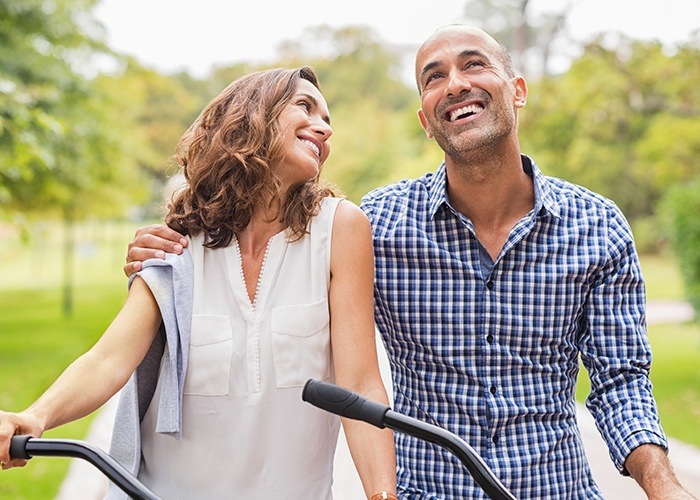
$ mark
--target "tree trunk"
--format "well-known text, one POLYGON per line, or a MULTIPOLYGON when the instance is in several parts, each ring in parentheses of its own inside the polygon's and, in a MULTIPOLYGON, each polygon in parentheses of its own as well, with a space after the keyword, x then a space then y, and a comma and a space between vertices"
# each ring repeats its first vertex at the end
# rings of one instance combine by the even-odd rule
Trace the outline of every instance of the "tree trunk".
POLYGON ((72 204, 64 208, 64 234, 63 257, 63 267, 62 288, 63 292, 62 303, 62 310, 64 317, 71 317, 73 312, 74 278, 74 254, 75 244, 74 209, 72 204))

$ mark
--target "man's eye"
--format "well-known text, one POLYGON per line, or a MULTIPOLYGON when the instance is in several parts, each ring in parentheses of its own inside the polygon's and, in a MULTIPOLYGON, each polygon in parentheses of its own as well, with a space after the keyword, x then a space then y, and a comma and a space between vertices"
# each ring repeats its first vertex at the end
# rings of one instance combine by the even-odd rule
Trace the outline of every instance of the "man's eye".
POLYGON ((481 61, 471 61, 467 63, 465 67, 467 69, 473 69, 479 67, 483 67, 486 65, 481 61))
POLYGON ((426 85, 430 83, 434 80, 440 78, 442 75, 439 73, 432 73, 428 75, 425 80, 424 85, 426 85))

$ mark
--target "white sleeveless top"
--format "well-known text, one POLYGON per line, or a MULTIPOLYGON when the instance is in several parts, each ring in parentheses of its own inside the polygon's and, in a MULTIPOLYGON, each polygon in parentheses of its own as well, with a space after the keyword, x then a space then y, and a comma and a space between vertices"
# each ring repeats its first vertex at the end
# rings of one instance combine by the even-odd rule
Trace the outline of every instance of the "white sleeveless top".
MULTIPOLYGON (((168 500, 183 499, 331 499, 332 468, 339 427, 339 418, 301 400, 302 387, 309 378, 323 380, 332 379, 329 321, 330 250, 333 219, 339 199, 325 198, 319 215, 310 220, 309 235, 290 243, 282 231, 271 238, 263 264, 254 303, 248 299, 237 242, 220 249, 204 248, 202 235, 190 239, 189 246, 194 262, 194 304, 188 366, 184 390, 182 440, 155 433, 157 405, 151 404, 141 424, 142 456, 139 479, 160 496, 168 500)), ((159 401, 160 381, 152 400, 159 401)))

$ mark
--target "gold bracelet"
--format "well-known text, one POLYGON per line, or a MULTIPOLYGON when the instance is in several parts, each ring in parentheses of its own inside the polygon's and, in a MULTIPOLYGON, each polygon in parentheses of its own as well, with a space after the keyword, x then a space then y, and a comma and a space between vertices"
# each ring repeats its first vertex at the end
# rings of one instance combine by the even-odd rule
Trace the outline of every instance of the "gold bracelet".
POLYGON ((398 497, 395 495, 382 490, 382 492, 372 495, 369 500, 398 500, 398 497))

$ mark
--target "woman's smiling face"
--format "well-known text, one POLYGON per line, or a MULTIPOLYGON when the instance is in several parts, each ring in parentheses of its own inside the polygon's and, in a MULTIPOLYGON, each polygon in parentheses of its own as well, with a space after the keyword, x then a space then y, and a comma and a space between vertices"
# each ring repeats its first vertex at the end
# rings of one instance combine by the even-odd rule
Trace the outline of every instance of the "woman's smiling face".
POLYGON ((291 187, 303 184, 316 176, 320 173, 321 167, 330 154, 330 144, 328 140, 333 132, 330 123, 330 117, 326 101, 317 87, 307 80, 299 79, 294 95, 281 112, 278 118, 279 127, 283 135, 282 159, 275 165, 275 173, 285 186, 291 187))

